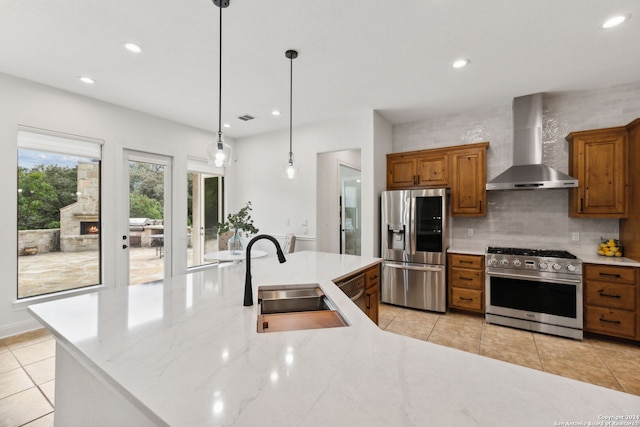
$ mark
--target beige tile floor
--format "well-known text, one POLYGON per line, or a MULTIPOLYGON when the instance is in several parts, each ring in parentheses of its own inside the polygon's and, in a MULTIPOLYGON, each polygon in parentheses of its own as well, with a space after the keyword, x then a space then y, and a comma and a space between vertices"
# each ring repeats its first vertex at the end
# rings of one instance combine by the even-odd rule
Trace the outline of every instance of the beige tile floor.
POLYGON ((640 396, 640 344, 620 341, 604 337, 588 336, 580 341, 504 327, 485 323, 483 317, 463 313, 451 312, 444 315, 381 304, 379 315, 379 327, 388 331, 496 359, 640 396))
MULTIPOLYGON (((583 341, 579 341, 486 324, 482 317, 461 313, 450 312, 444 315, 381 304, 379 326, 387 331, 485 356, 637 395, 640 395, 640 345, 603 338, 586 337, 583 341)), ((55 378, 55 343, 53 337, 44 329, 34 331, 0 340, 0 427, 42 427, 53 426, 55 394, 54 390, 55 378)))

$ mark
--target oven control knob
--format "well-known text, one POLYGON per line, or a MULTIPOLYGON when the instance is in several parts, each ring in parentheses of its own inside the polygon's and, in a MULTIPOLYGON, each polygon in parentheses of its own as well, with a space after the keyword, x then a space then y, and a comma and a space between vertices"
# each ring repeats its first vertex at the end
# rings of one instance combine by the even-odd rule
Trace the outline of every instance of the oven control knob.
POLYGON ((571 272, 575 272, 576 270, 576 266, 575 266, 571 264, 570 264, 568 265, 567 266, 567 270, 571 272))
POLYGON ((513 265, 516 267, 520 267, 522 263, 521 262, 521 261, 517 259, 513 261, 513 265))
POLYGON ((504 266, 508 266, 509 264, 509 260, 507 259, 502 259, 500 262, 501 265, 504 266))
POLYGON ((554 264, 553 265, 553 269, 557 271, 561 270, 562 268, 562 266, 560 264, 556 263, 554 264))
POLYGON ((540 262, 539 265, 538 265, 541 270, 546 270, 548 268, 548 264, 545 262, 540 262))
POLYGON ((488 262, 489 265, 492 266, 496 266, 498 262, 497 259, 493 258, 491 258, 488 262))

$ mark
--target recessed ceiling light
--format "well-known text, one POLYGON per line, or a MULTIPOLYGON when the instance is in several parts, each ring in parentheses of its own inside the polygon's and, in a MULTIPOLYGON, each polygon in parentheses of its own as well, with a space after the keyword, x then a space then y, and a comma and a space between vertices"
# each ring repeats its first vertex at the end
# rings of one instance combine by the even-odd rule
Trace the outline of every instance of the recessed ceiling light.
POLYGON ((87 76, 80 76, 79 79, 82 82, 86 84, 95 84, 95 80, 87 76))
POLYGON ((280 116, 281 114, 282 113, 278 110, 273 110, 272 113, 273 116, 280 116))
POLYGON ((228 128, 232 127, 231 126, 229 123, 225 123, 224 122, 223 127, 228 128))
POLYGON ((452 65, 453 68, 462 68, 466 66, 470 63, 470 60, 468 59, 458 59, 460 60, 456 60, 452 65))
POLYGON ((611 28, 617 26, 621 24, 630 18, 630 15, 618 15, 610 18, 602 24, 602 28, 606 29, 611 28))
POLYGON ((123 44, 124 48, 130 52, 135 53, 141 53, 142 51, 142 47, 139 45, 135 43, 131 42, 124 42, 123 44))

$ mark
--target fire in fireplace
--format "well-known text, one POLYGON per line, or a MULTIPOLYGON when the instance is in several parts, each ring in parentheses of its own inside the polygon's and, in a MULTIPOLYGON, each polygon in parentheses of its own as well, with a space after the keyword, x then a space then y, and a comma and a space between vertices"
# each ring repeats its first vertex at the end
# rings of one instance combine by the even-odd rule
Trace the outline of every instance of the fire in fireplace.
POLYGON ((80 225, 80 231, 82 235, 94 235, 99 234, 99 222, 81 222, 80 225))

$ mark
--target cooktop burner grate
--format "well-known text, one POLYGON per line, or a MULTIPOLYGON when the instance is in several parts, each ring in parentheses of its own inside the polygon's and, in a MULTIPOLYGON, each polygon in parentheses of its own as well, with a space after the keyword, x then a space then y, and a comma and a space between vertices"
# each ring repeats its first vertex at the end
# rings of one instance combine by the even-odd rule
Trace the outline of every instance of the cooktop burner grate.
POLYGON ((566 251, 560 250, 529 249, 521 248, 490 247, 487 247, 487 254, 515 255, 518 256, 541 257, 571 259, 577 259, 576 256, 566 251))

